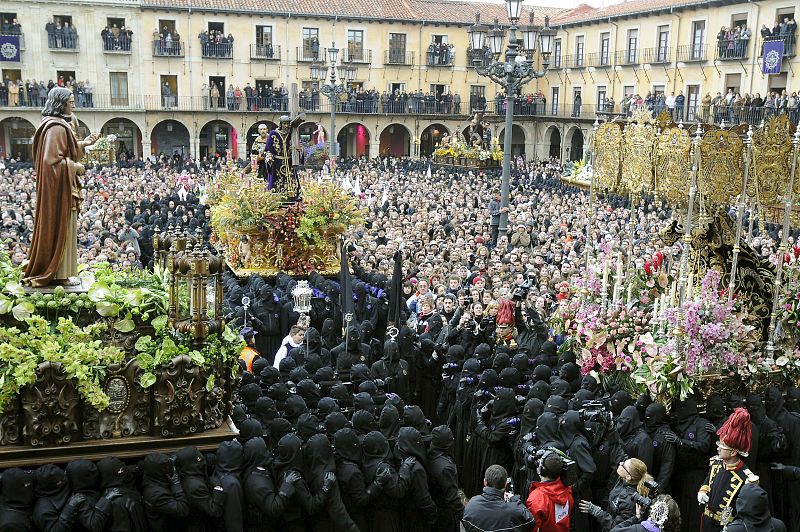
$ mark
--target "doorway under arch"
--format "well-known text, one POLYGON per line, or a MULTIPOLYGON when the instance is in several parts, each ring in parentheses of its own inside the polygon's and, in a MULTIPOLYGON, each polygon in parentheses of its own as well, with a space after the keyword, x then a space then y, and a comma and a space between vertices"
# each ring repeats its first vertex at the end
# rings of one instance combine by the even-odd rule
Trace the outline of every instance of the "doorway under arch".
POLYGON ((394 156, 392 157, 407 156, 410 154, 410 131, 402 124, 393 123, 384 128, 380 135, 380 143, 379 152, 381 156, 394 156))
POLYGON ((151 150, 152 154, 158 155, 162 153, 168 157, 171 157, 177 153, 182 159, 189 155, 190 151, 190 132, 182 122, 175 120, 166 120, 157 124, 153 129, 151 136, 151 150))
POLYGON ((237 131, 235 127, 226 121, 220 120, 214 120, 204 125, 201 130, 199 139, 200 157, 212 157, 217 156, 222 157, 226 156, 227 150, 231 149, 231 155, 234 159, 238 157, 238 146, 237 131))
MULTIPOLYGON (((525 151, 526 135, 524 129, 520 126, 516 124, 512 124, 512 131, 511 154, 513 156, 521 155, 519 156, 525 156, 525 151)), ((505 129, 504 127, 499 131, 498 141, 502 149, 505 138, 505 129)))
POLYGON ((32 161, 32 140, 35 130, 35 126, 29 121, 23 118, 17 117, 10 117, 0 121, 0 149, 2 149, 2 156, 8 155, 13 158, 26 161, 32 161))
POLYGON ((142 157, 142 134, 137 124, 130 120, 125 118, 115 118, 102 125, 101 132, 102 135, 116 135, 118 143, 118 153, 131 152, 137 159, 142 157))
POLYGON ((438 123, 434 123, 425 128, 420 135, 420 156, 431 156, 434 150, 441 140, 442 136, 446 134, 449 135, 451 130, 445 126, 438 123))
POLYGON ((369 157, 369 152, 370 134, 367 128, 363 124, 357 123, 349 123, 340 130, 337 135, 337 141, 339 144, 339 158, 359 157, 364 156, 369 157))
POLYGON ((579 128, 575 128, 573 131, 570 144, 570 161, 577 161, 583 159, 583 153, 584 139, 583 132, 579 128))
POLYGON ((549 140, 549 151, 548 153, 549 157, 558 158, 562 157, 561 148, 561 133, 557 127, 551 127, 550 131, 549 140))

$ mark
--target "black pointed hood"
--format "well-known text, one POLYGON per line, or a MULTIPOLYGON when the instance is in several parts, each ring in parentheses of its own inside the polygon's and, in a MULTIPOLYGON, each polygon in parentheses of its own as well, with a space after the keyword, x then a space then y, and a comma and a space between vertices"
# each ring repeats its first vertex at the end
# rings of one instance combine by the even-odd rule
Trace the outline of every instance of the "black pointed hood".
POLYGON ((742 486, 740 491, 736 500, 736 522, 743 522, 746 526, 747 532, 773 532, 772 520, 769 509, 769 503, 767 494, 764 489, 756 484, 747 483, 742 486))
POLYGON ((615 427, 621 438, 625 439, 633 435, 642 425, 638 410, 632 405, 625 407, 615 421, 615 427))
POLYGON ((74 493, 83 493, 96 494, 98 490, 100 478, 99 472, 97 467, 92 461, 81 459, 77 459, 68 463, 66 467, 66 473, 71 488, 74 493))
POLYGON ((243 448, 242 478, 245 479, 258 467, 267 467, 269 460, 269 452, 263 438, 254 438, 246 442, 243 448))
POLYGON ((35 498, 34 476, 31 472, 25 471, 19 468, 12 468, 3 472, 2 477, 2 488, 0 492, 1 499, 5 507, 27 514, 31 514, 35 498))
POLYGON ((34 475, 36 497, 40 499, 44 498, 49 499, 53 506, 57 509, 62 509, 66 503, 70 495, 70 488, 66 474, 64 470, 57 466, 52 464, 46 464, 35 470, 34 475))
POLYGON ((363 459, 362 454, 361 445, 359 441, 357 433, 352 428, 342 428, 335 433, 334 438, 334 448, 335 454, 338 458, 352 462, 360 465, 363 459))
POLYGON ((180 449, 176 454, 176 465, 178 473, 182 477, 194 477, 205 478, 207 475, 207 464, 204 456, 194 445, 180 449))

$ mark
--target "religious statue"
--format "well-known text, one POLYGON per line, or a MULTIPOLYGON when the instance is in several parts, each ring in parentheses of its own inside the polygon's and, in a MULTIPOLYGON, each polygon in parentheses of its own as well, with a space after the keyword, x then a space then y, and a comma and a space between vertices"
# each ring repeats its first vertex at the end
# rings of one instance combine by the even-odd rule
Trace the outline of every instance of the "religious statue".
POLYGON ((440 147, 443 148, 450 146, 451 138, 449 134, 445 133, 442 137, 440 141, 440 147))
POLYGON ((469 138, 469 144, 473 147, 480 147, 483 142, 483 136, 480 125, 477 118, 474 118, 470 123, 468 134, 469 138))
POLYGON ((248 171, 256 170, 257 174, 257 177, 263 180, 266 180, 267 176, 265 157, 265 148, 268 136, 268 128, 266 124, 263 123, 258 125, 258 135, 254 140, 251 149, 251 167, 248 171))
POLYGON ((325 132, 321 123, 317 123, 317 129, 313 132, 314 144, 317 145, 325 145, 325 132))
POLYGON ((34 134, 32 147, 37 177, 36 184, 37 194, 33 234, 23 281, 35 287, 42 287, 54 284, 69 285, 78 285, 77 216, 81 200, 81 177, 85 172, 85 166, 80 161, 84 148, 97 142, 98 135, 92 134, 79 142, 72 124, 75 101, 73 93, 68 88, 54 87, 50 91, 42 113, 44 117, 34 134))
POLYGON ((492 143, 492 131, 490 123, 487 121, 482 121, 481 124, 483 131, 483 139, 482 148, 488 150, 492 143))
POLYGON ((300 184, 297 172, 292 160, 292 150, 296 148, 293 144, 292 133, 305 119, 306 114, 302 113, 292 120, 286 115, 280 116, 278 128, 269 132, 264 150, 267 174, 268 189, 288 196, 291 201, 298 201, 300 194, 300 184))

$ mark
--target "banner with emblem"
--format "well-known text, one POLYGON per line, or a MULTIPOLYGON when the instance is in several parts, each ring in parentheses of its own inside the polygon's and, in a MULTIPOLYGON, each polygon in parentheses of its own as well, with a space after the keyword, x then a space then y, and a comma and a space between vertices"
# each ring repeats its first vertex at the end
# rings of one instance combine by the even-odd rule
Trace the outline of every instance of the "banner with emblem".
POLYGON ((20 61, 20 35, 0 35, 0 61, 16 62, 20 61))
POLYGON ((766 41, 763 44, 763 57, 762 74, 779 74, 781 71, 782 63, 782 59, 784 52, 784 42, 781 38, 780 40, 766 41))

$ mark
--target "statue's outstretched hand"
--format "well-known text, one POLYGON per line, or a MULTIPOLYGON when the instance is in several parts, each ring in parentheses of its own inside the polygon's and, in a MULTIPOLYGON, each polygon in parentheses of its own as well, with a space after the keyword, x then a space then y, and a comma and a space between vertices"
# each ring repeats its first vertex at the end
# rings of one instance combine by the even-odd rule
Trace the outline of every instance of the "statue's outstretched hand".
POLYGON ((95 133, 92 133, 84 139, 84 145, 87 146, 93 145, 99 139, 99 135, 95 133))

